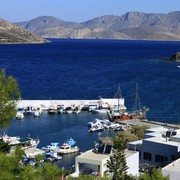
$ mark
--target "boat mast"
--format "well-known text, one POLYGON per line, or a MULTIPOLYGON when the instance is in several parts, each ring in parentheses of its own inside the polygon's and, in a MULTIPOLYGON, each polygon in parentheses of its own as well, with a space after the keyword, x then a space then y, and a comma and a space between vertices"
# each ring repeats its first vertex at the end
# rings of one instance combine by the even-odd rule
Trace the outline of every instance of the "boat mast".
POLYGON ((139 109, 140 111, 140 100, 138 90, 138 83, 136 83, 136 91, 135 104, 135 111, 136 113, 139 109))
POLYGON ((117 94, 118 100, 118 109, 119 111, 120 102, 120 98, 122 98, 121 91, 120 84, 119 82, 117 94))

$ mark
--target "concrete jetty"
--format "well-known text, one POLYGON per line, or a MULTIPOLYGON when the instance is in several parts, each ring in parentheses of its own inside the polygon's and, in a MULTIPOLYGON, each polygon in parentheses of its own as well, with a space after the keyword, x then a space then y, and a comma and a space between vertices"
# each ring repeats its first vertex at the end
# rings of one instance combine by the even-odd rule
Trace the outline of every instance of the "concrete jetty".
MULTIPOLYGON (((16 104, 17 108, 23 108, 28 106, 37 107, 41 107, 45 109, 51 107, 49 106, 53 106, 64 105, 66 107, 72 106, 73 105, 82 107, 90 105, 108 105, 112 107, 117 106, 118 104, 118 99, 115 98, 111 99, 105 98, 101 98, 97 100, 19 100, 16 104)), ((119 104, 123 106, 124 106, 124 100, 122 97, 119 101, 119 104)))

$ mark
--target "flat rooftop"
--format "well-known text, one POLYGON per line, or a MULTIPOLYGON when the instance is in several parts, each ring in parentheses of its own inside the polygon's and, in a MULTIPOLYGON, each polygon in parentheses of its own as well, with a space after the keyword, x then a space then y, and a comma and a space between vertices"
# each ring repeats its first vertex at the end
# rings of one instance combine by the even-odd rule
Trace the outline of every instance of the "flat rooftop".
POLYGON ((110 154, 100 154, 93 152, 93 149, 92 149, 90 150, 89 150, 84 153, 83 153, 76 158, 80 159, 84 159, 89 160, 87 159, 92 160, 97 160, 101 161, 110 157, 110 154))
POLYGON ((179 172, 180 170, 180 159, 175 160, 177 161, 171 162, 173 163, 166 165, 168 166, 163 167, 162 170, 165 170, 173 172, 179 172))

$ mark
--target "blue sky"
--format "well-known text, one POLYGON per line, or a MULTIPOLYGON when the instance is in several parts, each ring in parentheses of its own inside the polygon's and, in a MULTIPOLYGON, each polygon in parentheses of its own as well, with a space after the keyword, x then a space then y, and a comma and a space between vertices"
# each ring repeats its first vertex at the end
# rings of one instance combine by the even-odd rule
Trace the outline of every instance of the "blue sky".
POLYGON ((66 21, 82 22, 99 16, 106 15, 121 15, 127 12, 132 11, 139 11, 149 13, 167 13, 173 11, 180 11, 180 0, 0 0, 0 18, 12 22, 17 22, 30 20, 39 16, 53 16, 66 21))

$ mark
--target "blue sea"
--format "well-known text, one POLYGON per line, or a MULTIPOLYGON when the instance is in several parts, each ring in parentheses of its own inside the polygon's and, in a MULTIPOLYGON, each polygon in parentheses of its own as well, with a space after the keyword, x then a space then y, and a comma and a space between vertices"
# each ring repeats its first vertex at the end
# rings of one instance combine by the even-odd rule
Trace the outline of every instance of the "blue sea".
MULTIPOLYGON (((81 99, 98 99, 100 96, 104 98, 113 98, 120 82, 122 95, 125 99, 125 106, 130 110, 135 106, 136 82, 139 86, 139 93, 141 106, 148 106, 150 110, 147 115, 147 119, 161 122, 179 124, 180 122, 180 71, 177 67, 180 63, 167 61, 165 59, 170 58, 175 52, 180 51, 180 42, 162 41, 130 41, 108 40, 88 40, 56 39, 50 39, 51 43, 42 44, 0 45, 0 68, 5 68, 7 75, 13 75, 18 81, 21 91, 21 95, 23 99, 68 99, 72 100, 81 99)), ((23 121, 12 120, 10 127, 6 130, 8 134, 24 136, 29 134, 39 137, 41 141, 40 145, 41 147, 53 141, 57 141, 61 143, 71 136, 77 140, 82 151, 90 149, 97 138, 103 136, 112 136, 111 132, 104 132, 100 134, 89 134, 87 131, 87 122, 92 120, 98 116, 85 112, 83 112, 78 115, 57 115, 51 116, 44 112, 39 118, 27 116, 23 121)), ((106 118, 100 114, 98 118, 106 118)))

